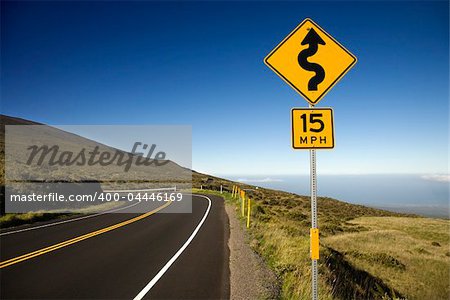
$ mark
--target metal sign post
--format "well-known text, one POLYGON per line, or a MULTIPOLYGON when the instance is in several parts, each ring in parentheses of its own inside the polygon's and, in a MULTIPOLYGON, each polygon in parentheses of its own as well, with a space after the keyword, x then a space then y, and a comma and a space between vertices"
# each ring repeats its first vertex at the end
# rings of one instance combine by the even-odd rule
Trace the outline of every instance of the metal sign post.
MULTIPOLYGON (((316 161, 316 149, 310 149, 310 172, 311 206, 311 238, 311 247, 312 269, 312 300, 318 300, 318 270, 317 259, 313 255, 313 230, 318 230, 317 217, 317 184, 316 161)), ((313 105, 309 105, 310 108, 313 108, 313 105)))
POLYGON ((334 135, 333 112, 331 108, 313 108, 324 96, 355 64, 358 59, 319 26, 310 19, 306 19, 298 26, 280 43, 267 56, 264 60, 265 64, 310 103, 309 108, 295 108, 291 110, 292 133, 292 148, 297 149, 309 149, 310 155, 311 212, 310 247, 310 255, 312 262, 312 300, 318 300, 318 271, 319 249, 319 231, 317 221, 317 196, 316 149, 334 149, 334 135))
MULTIPOLYGON (((316 150, 312 149, 310 151, 310 172, 311 194, 311 218, 312 226, 311 226, 313 230, 318 228, 317 219, 317 202, 316 195, 317 197, 316 166, 316 150)), ((312 258, 312 300, 318 300, 318 270, 317 259, 312 258)), ((312 248, 311 251, 312 253, 312 248)))

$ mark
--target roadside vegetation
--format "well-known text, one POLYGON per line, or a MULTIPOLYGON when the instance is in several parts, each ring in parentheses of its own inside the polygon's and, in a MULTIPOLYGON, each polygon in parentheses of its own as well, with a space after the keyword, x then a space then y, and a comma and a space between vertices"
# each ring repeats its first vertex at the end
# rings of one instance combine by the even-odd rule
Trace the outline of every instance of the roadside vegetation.
POLYGON ((47 221, 55 219, 65 218, 70 216, 70 214, 62 214, 40 213, 8 213, 0 217, 0 227, 3 228, 11 227, 38 222, 47 221))
POLYGON ((349 262, 356 267, 367 271, 380 279, 390 286, 395 287, 401 294, 406 296, 410 299, 448 299, 450 294, 450 260, 449 237, 450 221, 446 220, 423 218, 385 217, 363 217, 349 221, 356 226, 362 226, 369 229, 367 231, 348 233, 328 237, 323 240, 324 244, 343 254, 349 262))
POLYGON ((0 217, 0 228, 5 228, 12 227, 39 222, 43 222, 52 220, 69 218, 71 217, 75 217, 79 215, 83 215, 95 213, 112 209, 122 206, 125 202, 120 201, 115 203, 114 201, 98 205, 85 207, 69 213, 65 212, 57 211, 36 212, 22 213, 8 213, 0 217))
MULTIPOLYGON (((318 197, 319 224, 321 239, 321 250, 319 264, 319 299, 448 299, 450 292, 449 287, 450 273, 450 221, 424 218, 413 215, 401 214, 347 203, 329 198, 318 197)), ((281 285, 280 299, 310 299, 311 295, 309 246, 310 208, 309 197, 240 184, 241 188, 247 189, 247 195, 252 199, 251 224, 248 232, 251 246, 278 275, 281 285)), ((231 197, 232 182, 216 178, 209 177, 194 183, 194 187, 202 185, 203 189, 194 191, 218 194, 224 197, 228 204, 234 206, 240 216, 240 201, 231 197), (225 189, 221 195, 218 191, 221 183, 225 189)), ((244 227, 244 218, 240 218, 244 227)))

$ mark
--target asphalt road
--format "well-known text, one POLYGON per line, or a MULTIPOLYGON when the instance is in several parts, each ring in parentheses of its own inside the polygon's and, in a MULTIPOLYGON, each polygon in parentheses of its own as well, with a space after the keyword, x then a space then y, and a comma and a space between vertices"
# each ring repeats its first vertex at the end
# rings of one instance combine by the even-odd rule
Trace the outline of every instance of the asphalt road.
POLYGON ((144 215, 124 213, 108 214, 47 227, 0 236, 0 299, 6 299, 225 299, 229 298, 229 250, 227 244, 229 233, 228 219, 224 209, 223 199, 215 196, 193 196, 192 213, 152 214, 116 228, 114 226, 144 215), (48 249, 41 253, 29 254, 41 249, 48 249), (105 228, 114 228, 104 232, 99 232, 105 228), (5 261, 12 261, 11 265, 6 265, 5 261), (24 260, 16 260, 22 256, 24 260))

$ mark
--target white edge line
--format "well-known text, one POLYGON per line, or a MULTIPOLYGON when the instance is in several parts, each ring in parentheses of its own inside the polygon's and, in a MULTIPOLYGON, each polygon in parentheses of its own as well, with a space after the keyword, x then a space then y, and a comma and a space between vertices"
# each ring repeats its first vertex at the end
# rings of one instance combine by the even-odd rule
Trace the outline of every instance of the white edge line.
POLYGON ((188 239, 183 245, 167 263, 163 267, 147 285, 141 290, 137 296, 135 296, 133 300, 139 300, 143 299, 143 298, 165 273, 189 245, 196 235, 200 229, 209 214, 211 206, 211 201, 209 197, 202 195, 194 194, 197 196, 207 199, 209 202, 208 207, 203 217, 191 235, 188 239))
MULTIPOLYGON (((5 233, 0 233, 0 236, 4 236, 8 235, 27 231, 44 228, 62 224, 77 221, 94 217, 102 215, 109 213, 111 213, 132 207, 140 203, 140 201, 131 205, 110 210, 90 215, 80 217, 51 223, 38 226, 31 227, 18 230, 3 232, 5 233)), ((140 190, 106 190, 102 192, 106 193, 117 192, 117 193, 122 192, 137 192, 146 191, 169 190, 175 190, 176 192, 176 187, 171 187, 173 188, 150 189, 140 190)))

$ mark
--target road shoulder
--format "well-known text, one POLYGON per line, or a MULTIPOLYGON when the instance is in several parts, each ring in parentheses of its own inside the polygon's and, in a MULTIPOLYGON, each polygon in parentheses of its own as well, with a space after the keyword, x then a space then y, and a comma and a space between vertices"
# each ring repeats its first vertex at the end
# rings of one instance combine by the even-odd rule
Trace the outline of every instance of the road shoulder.
POLYGON ((230 223, 230 237, 228 243, 230 251, 230 299, 244 300, 249 299, 278 299, 278 287, 276 275, 266 266, 261 257, 256 254, 251 248, 249 244, 249 238, 238 219, 236 213, 236 207, 227 203, 225 207, 230 223))

